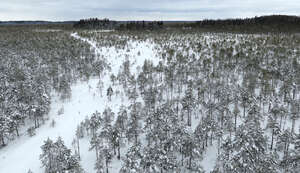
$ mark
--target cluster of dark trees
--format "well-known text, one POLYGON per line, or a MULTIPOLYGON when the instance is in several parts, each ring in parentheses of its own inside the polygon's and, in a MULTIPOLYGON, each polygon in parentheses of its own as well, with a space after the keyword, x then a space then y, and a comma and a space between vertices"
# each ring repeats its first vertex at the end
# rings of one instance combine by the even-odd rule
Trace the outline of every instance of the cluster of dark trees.
POLYGON ((115 29, 118 25, 119 24, 115 21, 110 21, 110 20, 106 18, 102 19, 95 18, 91 18, 89 19, 82 19, 78 22, 77 22, 73 25, 75 29, 76 28, 91 29, 115 29))
POLYGON ((215 25, 268 25, 279 24, 277 25, 284 24, 295 24, 300 25, 300 17, 294 16, 277 15, 273 15, 271 16, 264 16, 251 18, 241 19, 235 19, 215 20, 208 20, 198 21, 197 20, 196 25, 202 26, 215 25))
POLYGON ((164 24, 163 21, 155 21, 151 22, 147 21, 130 21, 132 22, 128 22, 121 24, 120 25, 118 29, 121 30, 152 30, 163 29, 164 24))
POLYGON ((194 28, 211 29, 211 31, 219 30, 220 31, 231 31, 229 30, 238 31, 259 32, 259 31, 270 32, 299 32, 300 26, 300 17, 296 16, 278 15, 273 15, 269 16, 263 16, 251 18, 239 19, 235 19, 213 20, 206 20, 198 21, 194 23, 187 24, 185 25, 194 28))
POLYGON ((184 28, 197 29, 203 31, 216 31, 243 32, 247 32, 251 33, 256 32, 299 32, 300 26, 300 17, 296 16, 280 15, 272 15, 268 16, 263 16, 251 18, 239 19, 241 18, 233 19, 219 19, 215 20, 209 19, 193 22, 181 22, 166 24, 162 21, 128 21, 124 22, 110 21, 107 19, 100 20, 96 18, 87 19, 81 20, 73 25, 75 28, 96 29, 105 29, 128 30, 154 30, 161 29, 166 27, 171 28, 183 27, 184 28))
POLYGON ((60 137, 59 136, 55 142, 48 138, 41 147, 42 151, 42 155, 41 153, 40 158, 42 165, 45 169, 45 173, 67 173, 65 172, 72 173, 83 173, 83 170, 80 165, 78 156, 72 154, 71 150, 66 147, 62 138, 60 137))
POLYGON ((82 19, 74 24, 74 28, 91 29, 107 29, 126 30, 153 30, 162 29, 163 27, 163 22, 161 21, 129 21, 123 22, 111 21, 108 19, 101 19, 103 20, 96 18, 91 18, 89 19, 82 19))

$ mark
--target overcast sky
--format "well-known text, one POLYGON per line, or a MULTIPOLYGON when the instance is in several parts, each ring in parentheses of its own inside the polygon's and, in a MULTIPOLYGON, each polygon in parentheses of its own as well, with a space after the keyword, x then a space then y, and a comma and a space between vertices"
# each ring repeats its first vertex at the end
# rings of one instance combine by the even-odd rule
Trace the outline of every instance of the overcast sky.
POLYGON ((235 18, 239 17, 241 18, 258 16, 262 15, 277 14, 300 15, 300 4, 299 0, 0 0, 0 21, 9 20, 50 20, 54 21, 73 20, 77 20, 83 18, 95 17, 102 18, 108 18, 116 20, 193 20, 208 19, 235 18))

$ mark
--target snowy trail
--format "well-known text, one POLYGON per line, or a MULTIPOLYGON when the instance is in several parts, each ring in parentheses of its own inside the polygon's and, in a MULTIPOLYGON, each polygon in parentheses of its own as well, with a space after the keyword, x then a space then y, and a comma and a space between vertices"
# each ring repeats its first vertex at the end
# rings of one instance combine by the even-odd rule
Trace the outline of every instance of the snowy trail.
MULTIPOLYGON (((101 77, 104 85, 104 89, 106 89, 112 85, 110 78, 111 74, 117 75, 123 62, 128 58, 129 58, 131 65, 130 69, 131 73, 137 74, 137 69, 142 67, 146 59, 152 60, 153 64, 157 65, 159 61, 157 54, 155 50, 155 45, 149 41, 146 42, 128 41, 128 47, 131 52, 127 52, 127 48, 118 50, 114 47, 97 47, 97 42, 84 38, 80 37, 76 32, 70 35, 75 38, 89 43, 94 50, 96 55, 103 57, 110 66, 112 71, 105 71, 105 75, 101 77)), ((85 153, 81 157, 81 163, 85 171, 89 173, 95 173, 94 164, 96 159, 94 151, 89 151, 89 141, 85 138, 81 140, 81 151, 79 152, 85 153)), ((116 115, 121 105, 129 106, 130 102, 124 95, 122 86, 112 86, 114 91, 120 91, 122 95, 114 95, 110 103, 107 99, 105 102, 112 110, 116 115)), ((110 172, 114 173, 118 173, 121 166, 121 162, 115 158, 112 161, 110 169, 110 172)), ((104 108, 98 110, 103 113, 104 108)), ((123 147, 122 151, 125 150, 123 147)))
MULTIPOLYGON (((110 76, 113 72, 116 76, 120 67, 127 56, 133 64, 130 70, 135 73, 138 66, 142 66, 145 59, 155 60, 156 54, 154 50, 154 44, 147 42, 137 43, 139 42, 129 41, 130 52, 126 52, 126 50, 117 50, 113 47, 108 48, 106 47, 98 48, 96 42, 85 38, 80 37, 76 32, 70 35, 79 40, 85 41, 91 45, 95 50, 95 54, 98 55, 102 54, 111 66, 111 72, 106 72, 102 79, 104 87, 103 94, 103 98, 97 86, 99 79, 91 79, 87 82, 79 82, 71 86, 72 91, 72 95, 70 100, 66 102, 59 101, 57 93, 52 93, 51 107, 48 121, 38 129, 35 136, 31 137, 24 135, 12 142, 6 147, 0 150, 0 173, 22 173, 26 172, 30 169, 35 173, 41 173, 44 171, 40 164, 39 155, 42 153, 40 147, 47 138, 54 140, 60 135, 63 139, 67 148, 73 148, 71 144, 74 137, 76 128, 79 123, 96 111, 102 112, 108 106, 112 108, 113 112, 117 113, 121 104, 128 105, 128 100, 119 96, 114 95, 110 103, 105 95, 106 89, 111 85, 110 76), (57 111, 63 107, 65 112, 61 115, 57 115, 57 111), (56 124, 54 127, 50 127, 51 120, 55 120, 56 124), (137 55, 139 51, 142 55, 137 55)), ((91 173, 95 172, 94 167, 95 159, 94 152, 88 151, 89 145, 89 141, 85 140, 81 140, 81 151, 82 155, 81 162, 83 168, 87 173, 91 173)), ((116 162, 110 172, 117 172, 120 166, 116 162)), ((117 86, 113 90, 123 90, 117 86)), ((153 63, 155 64, 159 61, 157 61, 153 63)))
POLYGON ((72 99, 68 102, 64 103, 58 100, 58 97, 56 96, 52 99, 51 110, 49 116, 51 120, 53 119, 57 122, 54 128, 50 127, 50 121, 47 121, 47 123, 37 130, 36 135, 32 137, 24 136, 10 144, 5 148, 0 151, 0 172, 3 173, 11 173, 9 172, 18 173, 27 172, 30 168, 34 173, 43 172, 43 170, 40 166, 39 156, 41 152, 40 146, 42 145, 44 140, 48 138, 55 140, 58 136, 62 137, 68 147, 71 148, 71 145, 77 125, 88 115, 92 114, 95 110, 99 110, 104 109, 106 100, 106 98, 102 98, 94 95, 96 92, 96 85, 98 80, 93 79, 86 83, 77 84, 72 87, 72 99), (64 107, 64 114, 60 115, 57 115, 57 111, 62 107, 64 107), (89 84, 93 88, 89 90, 89 84), (19 161, 17 164, 14 162, 19 161))

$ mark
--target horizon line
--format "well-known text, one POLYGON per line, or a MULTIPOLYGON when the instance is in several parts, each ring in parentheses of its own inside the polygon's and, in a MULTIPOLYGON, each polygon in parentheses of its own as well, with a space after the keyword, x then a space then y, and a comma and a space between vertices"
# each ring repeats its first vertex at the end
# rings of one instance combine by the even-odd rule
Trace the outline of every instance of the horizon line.
POLYGON ((249 17, 238 17, 220 18, 209 18, 190 20, 171 19, 169 20, 118 20, 112 19, 105 17, 101 18, 97 17, 92 17, 84 18, 73 20, 42 20, 38 19, 22 20, 23 19, 17 20, 0 20, 1 23, 8 22, 41 22, 58 23, 71 22, 75 22, 79 21, 83 19, 87 19, 96 18, 101 20, 102 19, 108 19, 111 21, 123 22, 134 21, 154 21, 173 22, 193 22, 207 20, 222 20, 247 19, 251 19, 257 17, 277 16, 281 16, 296 17, 300 17, 300 15, 279 14, 271 14, 269 15, 257 15, 249 17))

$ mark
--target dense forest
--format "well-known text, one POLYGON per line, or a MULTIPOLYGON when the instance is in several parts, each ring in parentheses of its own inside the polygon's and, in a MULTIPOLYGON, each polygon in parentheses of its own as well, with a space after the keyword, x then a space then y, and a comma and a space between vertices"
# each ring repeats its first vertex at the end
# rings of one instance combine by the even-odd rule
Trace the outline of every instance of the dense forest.
POLYGON ((186 26, 194 28, 200 28, 212 31, 243 32, 299 32, 300 30, 300 17, 296 16, 278 15, 272 15, 270 16, 263 16, 251 18, 239 19, 235 19, 213 20, 207 20, 198 21, 194 23, 190 24, 186 24, 186 26))
POLYGON ((0 59, 1 93, 0 97, 1 101, 0 132, 0 142, 1 146, 5 146, 7 142, 19 136, 19 128, 27 124, 34 124, 27 130, 37 129, 47 118, 47 114, 49 111, 50 99, 50 92, 54 90, 61 93, 61 99, 67 99, 70 95, 70 87, 71 83, 80 78, 84 79, 97 74, 101 68, 95 68, 95 66, 102 66, 106 64, 96 59, 87 44, 78 42, 71 38, 68 33, 62 32, 54 32, 32 31, 30 27, 22 27, 14 30, 10 28, 2 27, 0 29, 0 59), (88 58, 86 59, 80 58, 83 56, 88 58))
POLYGON ((74 28, 91 29, 115 29, 117 26, 117 22, 115 21, 110 21, 109 19, 105 19, 107 18, 101 20, 97 18, 92 18, 88 19, 81 19, 78 23, 77 21, 74 25, 73 24, 74 28))
POLYGON ((271 15, 269 16, 263 16, 250 18, 230 19, 206 19, 197 21, 185 22, 176 21, 172 22, 165 21, 122 21, 124 22, 116 21, 110 21, 109 19, 105 19, 101 20, 96 18, 87 19, 83 19, 73 25, 75 28, 94 29, 105 29, 128 30, 147 30, 170 29, 179 29, 177 28, 193 29, 206 32, 236 32, 251 33, 286 32, 291 33, 300 32, 300 17, 296 16, 280 15, 271 15))
POLYGON ((151 22, 147 21, 127 21, 123 22, 111 21, 108 19, 101 19, 103 20, 96 18, 92 18, 88 19, 82 19, 74 24, 74 28, 85 29, 98 29, 113 30, 111 29, 118 30, 153 30, 162 29, 163 27, 163 22, 161 21, 155 21, 151 22))

